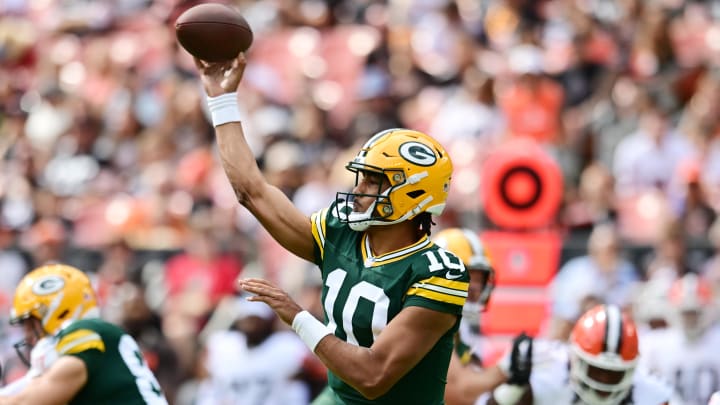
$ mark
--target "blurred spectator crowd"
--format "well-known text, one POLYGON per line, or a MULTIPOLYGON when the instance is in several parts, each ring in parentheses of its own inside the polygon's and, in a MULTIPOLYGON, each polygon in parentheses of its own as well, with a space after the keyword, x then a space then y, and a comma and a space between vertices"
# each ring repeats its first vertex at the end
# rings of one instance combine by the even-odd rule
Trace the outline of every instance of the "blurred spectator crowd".
MULTIPOLYGON (((552 315, 571 322, 587 297, 631 306, 637 281, 667 285, 688 271, 704 275, 720 288, 720 220, 720 1, 660 0, 247 0, 226 2, 240 9, 255 32, 255 41, 248 53, 248 68, 239 94, 246 135, 265 175, 308 214, 326 205, 354 180, 343 168, 358 146, 377 130, 401 126, 428 132, 444 144, 454 158, 455 175, 447 212, 439 220, 439 226, 462 226, 480 231, 494 226, 484 213, 481 199, 482 161, 498 146, 516 137, 532 138, 561 165, 564 182, 563 202, 553 226, 563 234, 563 270, 553 286, 556 292, 591 278, 586 295, 573 297, 558 292, 552 315)), ((320 318, 319 277, 311 266, 287 255, 237 203, 216 157, 213 133, 191 57, 175 43, 173 19, 198 1, 160 0, 7 0, 0 2, 0 314, 0 352, 8 365, 5 379, 22 370, 11 350, 13 332, 5 323, 15 284, 28 269, 54 259, 89 271, 98 289, 105 318, 122 325, 142 343, 173 403, 190 403, 207 373, 207 344, 213 331, 226 329, 243 318, 234 308, 234 280, 239 274, 264 276, 283 284, 320 318)), ((309 361, 300 367, 311 393, 322 387, 322 371, 309 361)), ((657 300, 666 291, 659 287, 642 297, 657 300)))

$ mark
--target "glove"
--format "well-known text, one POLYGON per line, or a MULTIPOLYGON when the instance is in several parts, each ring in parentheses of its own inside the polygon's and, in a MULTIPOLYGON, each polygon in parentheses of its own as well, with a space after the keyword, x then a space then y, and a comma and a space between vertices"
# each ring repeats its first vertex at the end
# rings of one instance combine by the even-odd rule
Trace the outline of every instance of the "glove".
POLYGON ((507 384, 523 386, 529 384, 530 377, 532 369, 532 353, 533 339, 524 332, 523 332, 513 340, 512 349, 510 353, 510 360, 508 370, 508 377, 507 384))

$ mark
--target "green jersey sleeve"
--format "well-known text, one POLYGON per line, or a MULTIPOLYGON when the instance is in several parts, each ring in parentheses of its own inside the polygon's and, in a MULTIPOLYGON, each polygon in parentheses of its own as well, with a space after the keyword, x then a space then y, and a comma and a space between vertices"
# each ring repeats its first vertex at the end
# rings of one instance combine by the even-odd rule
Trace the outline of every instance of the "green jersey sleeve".
POLYGON ((326 207, 312 214, 311 219, 312 233, 315 247, 314 256, 314 264, 320 265, 324 256, 325 240, 327 232, 327 215, 329 208, 326 207))
POLYGON ((60 356, 67 355, 71 355, 80 358, 85 364, 89 374, 94 373, 106 348, 104 340, 96 331, 86 327, 81 327, 61 334, 56 344, 56 351, 60 356))
POLYGON ((413 280, 406 294, 404 306, 419 306, 456 315, 461 315, 463 306, 467 297, 469 285, 469 275, 460 259, 452 253, 434 245, 419 255, 412 265, 413 269, 412 274, 413 280))
POLYGON ((342 222, 339 218, 342 215, 347 215, 351 211, 351 207, 347 205, 338 206, 337 202, 333 202, 330 206, 322 209, 316 212, 311 215, 312 232, 315 248, 315 263, 320 266, 325 258, 326 242, 339 232, 343 231, 347 232, 349 228, 347 224, 342 222))

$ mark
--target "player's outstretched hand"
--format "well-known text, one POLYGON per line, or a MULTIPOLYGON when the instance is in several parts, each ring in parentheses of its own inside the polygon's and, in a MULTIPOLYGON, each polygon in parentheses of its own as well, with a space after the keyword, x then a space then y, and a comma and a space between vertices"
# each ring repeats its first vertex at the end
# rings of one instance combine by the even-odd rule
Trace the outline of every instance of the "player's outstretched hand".
POLYGON ((532 356, 533 338, 522 332, 521 334, 514 338, 512 348, 510 355, 509 376, 507 383, 515 385, 525 385, 529 383, 532 369, 532 356))
POLYGON ((287 325, 292 325, 293 320, 297 314, 303 310, 293 299, 289 297, 287 293, 266 280, 254 278, 248 279, 241 279, 237 281, 238 288, 255 295, 247 298, 249 300, 263 302, 270 306, 276 313, 280 319, 284 321, 287 325))
POLYGON ((206 93, 211 97, 215 97, 225 93, 235 92, 243 76, 246 64, 245 54, 241 52, 238 57, 230 61, 218 62, 208 62, 195 58, 195 63, 199 71, 201 80, 205 88, 206 93))

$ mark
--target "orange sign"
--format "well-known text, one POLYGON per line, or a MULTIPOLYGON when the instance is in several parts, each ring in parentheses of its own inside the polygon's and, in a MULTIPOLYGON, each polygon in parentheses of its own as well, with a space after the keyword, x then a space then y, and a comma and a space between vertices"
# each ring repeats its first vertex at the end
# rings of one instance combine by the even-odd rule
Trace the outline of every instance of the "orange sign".
POLYGON ((559 233, 550 231, 532 232, 519 232, 485 231, 480 237, 492 258, 492 262, 496 272, 496 285, 501 286, 505 285, 524 286, 546 286, 555 274, 558 268, 561 248, 561 237, 559 233))
POLYGON ((550 302, 545 289, 537 288, 512 289, 508 288, 498 288, 493 294, 487 311, 482 313, 480 322, 481 332, 485 335, 516 335, 523 331, 532 336, 537 336, 549 318, 550 302))
POLYGON ((560 204, 563 190, 563 180, 561 171, 556 161, 533 141, 526 139, 517 139, 505 144, 489 155, 483 166, 483 201, 488 217, 497 225, 504 228, 521 229, 544 227, 552 224, 560 204))

